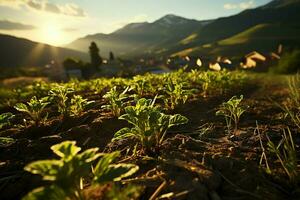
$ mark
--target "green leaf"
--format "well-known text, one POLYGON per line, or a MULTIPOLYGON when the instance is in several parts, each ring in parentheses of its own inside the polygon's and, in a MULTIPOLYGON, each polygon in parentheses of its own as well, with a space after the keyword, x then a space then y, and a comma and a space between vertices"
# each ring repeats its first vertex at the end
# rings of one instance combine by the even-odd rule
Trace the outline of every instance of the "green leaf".
POLYGON ((65 159, 67 160, 76 155, 81 149, 81 148, 76 146, 76 142, 74 141, 66 141, 59 144, 52 146, 51 148, 54 153, 60 157, 65 159))
POLYGON ((104 109, 108 109, 108 110, 112 108, 112 106, 110 105, 102 105, 101 108, 104 109))
POLYGON ((117 151, 112 153, 106 154, 98 161, 98 162, 94 170, 95 179, 96 178, 102 176, 102 175, 111 163, 118 157, 119 157, 120 153, 121 152, 117 151))
POLYGON ((127 114, 125 114, 119 117, 120 120, 125 120, 129 123, 135 125, 136 125, 137 120, 135 118, 136 114, 135 111, 130 109, 130 112, 127 111, 129 110, 125 110, 127 114))
POLYGON ((0 115, 0 123, 5 122, 6 122, 14 117, 14 115, 12 113, 8 112, 9 113, 4 113, 0 115))
POLYGON ((133 131, 129 128, 122 128, 122 129, 115 133, 114 137, 112 141, 119 140, 130 137, 135 136, 132 132, 133 131))
POLYGON ((28 105, 26 105, 22 103, 17 103, 14 107, 15 109, 21 112, 28 112, 29 110, 27 106, 28 105))
POLYGON ((64 200, 69 199, 63 189, 55 185, 50 185, 52 186, 44 187, 40 187, 35 189, 22 198, 22 200, 64 200))
POLYGON ((24 167, 24 171, 25 170, 34 174, 38 174, 42 176, 44 180, 49 180, 53 181, 56 180, 56 176, 59 172, 60 168, 63 166, 63 162, 59 160, 42 160, 40 161, 36 161, 29 164, 24 167))
POLYGON ((185 117, 179 114, 177 114, 170 117, 170 119, 169 127, 170 127, 174 126, 188 123, 188 119, 185 117))
POLYGON ((96 152, 100 151, 99 150, 99 148, 91 148, 93 149, 89 149, 85 151, 78 155, 79 159, 82 160, 83 160, 88 163, 93 161, 97 159, 97 158, 101 156, 101 154, 96 152))
POLYGON ((16 116, 14 115, 13 114, 9 112, 10 113, 4 113, 0 115, 0 130, 3 126, 8 125, 10 124, 10 120, 16 116))
POLYGON ((102 173, 102 175, 95 181, 98 183, 102 183, 114 181, 119 181, 134 174, 135 173, 139 170, 139 167, 137 165, 131 164, 117 164, 115 165, 110 165, 103 175, 102 173))

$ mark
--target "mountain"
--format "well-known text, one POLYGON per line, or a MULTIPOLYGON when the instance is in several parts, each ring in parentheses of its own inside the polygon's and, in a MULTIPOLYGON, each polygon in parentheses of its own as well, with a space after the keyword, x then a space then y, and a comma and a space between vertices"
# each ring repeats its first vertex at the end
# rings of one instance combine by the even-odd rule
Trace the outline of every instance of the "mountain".
POLYGON ((252 50, 269 51, 277 47, 280 43, 286 46, 300 46, 300 11, 300 0, 274 0, 266 5, 254 9, 246 10, 236 15, 217 19, 203 28, 203 29, 190 34, 193 35, 193 40, 184 45, 177 45, 174 49, 169 49, 169 53, 174 55, 195 54, 204 53, 209 54, 224 53, 228 55, 233 55, 236 53, 242 54, 252 50))
POLYGON ((299 0, 274 0, 264 6, 260 7, 263 8, 278 8, 290 5, 290 4, 299 3, 299 0))
POLYGON ((100 34, 90 35, 76 40, 66 47, 79 50, 82 49, 87 49, 91 41, 95 41, 100 47, 102 55, 107 55, 109 51, 112 51, 118 56, 164 55, 166 56, 173 55, 173 56, 198 55, 212 57, 219 55, 234 56, 238 57, 253 50, 268 52, 275 50, 280 43, 287 47, 300 47, 300 0, 274 0, 263 6, 246 10, 232 16, 219 18, 214 20, 200 21, 185 18, 173 15, 167 15, 152 23, 147 22, 130 24, 110 34, 100 34))
POLYGON ((66 57, 70 57, 79 58, 83 60, 87 60, 89 55, 73 50, 64 48, 56 47, 49 45, 35 42, 25 39, 14 37, 13 36, 0 34, 0 53, 1 57, 0 62, 0 67, 22 67, 43 66, 50 63, 51 60, 54 60, 58 62, 62 62, 66 57))
POLYGON ((105 56, 108 55, 109 51, 113 51, 116 55, 123 56, 136 56, 146 54, 160 53, 169 48, 182 39, 188 36, 190 33, 195 31, 202 27, 203 27, 212 22, 212 20, 203 21, 199 21, 191 19, 188 19, 174 15, 167 15, 163 17, 152 23, 145 22, 143 23, 135 23, 129 24, 122 28, 110 34, 101 34, 89 35, 85 37, 79 39, 66 46, 66 47, 78 50, 83 49, 87 49, 91 41, 95 41, 99 46, 101 50, 101 54, 105 56))

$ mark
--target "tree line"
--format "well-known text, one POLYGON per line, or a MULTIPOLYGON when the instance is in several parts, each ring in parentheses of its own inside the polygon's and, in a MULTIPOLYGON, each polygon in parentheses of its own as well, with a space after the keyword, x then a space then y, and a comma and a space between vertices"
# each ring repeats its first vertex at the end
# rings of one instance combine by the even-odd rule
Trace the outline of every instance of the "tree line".
MULTIPOLYGON (((100 54, 100 50, 95 42, 91 42, 90 46, 89 47, 90 62, 86 63, 83 62, 83 61, 72 58, 67 58, 63 61, 63 65, 65 69, 79 69, 84 70, 90 72, 98 72, 100 68, 103 63, 103 59, 100 54)), ((115 59, 113 52, 110 52, 109 55, 109 60, 112 61, 115 59)))

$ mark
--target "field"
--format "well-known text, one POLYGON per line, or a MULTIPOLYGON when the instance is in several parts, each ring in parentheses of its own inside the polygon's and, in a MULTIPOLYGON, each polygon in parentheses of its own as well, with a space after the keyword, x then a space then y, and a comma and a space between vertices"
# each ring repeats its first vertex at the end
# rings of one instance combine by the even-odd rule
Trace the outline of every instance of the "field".
POLYGON ((38 82, 13 89, 1 88, 0 93, 0 175, 0 199, 130 199, 193 199, 197 200, 242 199, 300 199, 299 174, 300 139, 299 135, 300 123, 300 77, 222 71, 218 72, 190 71, 180 70, 172 73, 159 75, 149 74, 136 76, 130 79, 120 78, 108 79, 104 78, 86 81, 71 80, 67 83, 38 82))

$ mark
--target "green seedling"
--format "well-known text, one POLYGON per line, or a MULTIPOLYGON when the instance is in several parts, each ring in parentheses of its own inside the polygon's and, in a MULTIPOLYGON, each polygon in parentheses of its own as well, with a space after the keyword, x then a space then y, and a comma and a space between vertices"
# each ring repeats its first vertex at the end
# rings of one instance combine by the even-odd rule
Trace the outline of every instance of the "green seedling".
POLYGON ((164 99, 164 102, 166 106, 173 110, 174 108, 175 110, 176 106, 183 104, 185 104, 188 99, 188 98, 192 96, 196 90, 191 90, 193 89, 187 90, 189 89, 184 89, 184 84, 182 83, 175 83, 171 80, 169 80, 167 85, 164 87, 164 91, 165 91, 167 95, 166 96, 164 99))
POLYGON ((54 102, 57 106, 58 108, 58 112, 62 115, 60 116, 66 117, 70 116, 70 107, 71 105, 70 94, 74 93, 74 90, 71 88, 66 87, 59 85, 55 85, 57 86, 52 89, 51 89, 49 94, 52 98, 54 102))
POLYGON ((28 194, 23 198, 24 200, 47 199, 68 199, 83 200, 84 198, 82 193, 84 180, 91 179, 91 185, 93 186, 106 183, 119 181, 126 177, 130 176, 138 170, 138 166, 131 164, 112 164, 113 162, 120 154, 119 152, 115 152, 108 154, 104 154, 98 153, 99 148, 94 148, 86 150, 80 153, 81 149, 80 147, 76 146, 76 142, 70 141, 66 141, 51 147, 52 151, 60 158, 53 160, 46 160, 36 161, 25 166, 25 170, 31 173, 41 175, 43 179, 49 182, 49 185, 35 189, 28 194), (95 167, 91 165, 97 160, 99 160, 95 167))
POLYGON ((29 116, 31 120, 35 123, 36 126, 38 126, 46 120, 48 115, 47 113, 44 113, 45 109, 46 106, 49 105, 50 101, 49 103, 47 96, 46 98, 38 99, 34 96, 27 104, 21 103, 16 104, 14 107, 17 110, 29 116))
POLYGON ((71 100, 70 113, 71 116, 77 116, 81 115, 87 106, 94 102, 95 101, 88 101, 88 100, 83 98, 82 96, 78 95, 74 95, 71 100))
POLYGON ((233 126, 233 130, 234 134, 238 129, 238 125, 240 120, 240 118, 242 115, 246 110, 243 106, 240 105, 242 100, 243 100, 243 95, 241 95, 240 98, 233 96, 229 101, 225 102, 221 105, 219 109, 216 113, 216 115, 220 115, 225 117, 226 125, 227 125, 228 133, 230 133, 233 126))
POLYGON ((160 146, 164 140, 167 130, 172 127, 177 125, 184 124, 188 122, 187 118, 178 114, 174 115, 167 115, 159 111, 157 107, 154 106, 156 100, 148 100, 143 98, 138 101, 135 106, 129 106, 125 108, 125 114, 119 117, 119 119, 123 119, 134 126, 131 128, 124 128, 115 133, 113 140, 118 140, 130 137, 135 138, 139 141, 143 148, 147 152, 153 152, 153 148, 156 148, 160 146))
POLYGON ((145 75, 145 77, 139 75, 134 77, 132 83, 131 88, 136 94, 138 98, 142 98, 144 96, 148 93, 152 93, 155 92, 155 89, 152 84, 151 79, 147 79, 145 75))
POLYGON ((125 102, 124 102, 128 97, 127 93, 129 89, 129 87, 128 87, 121 93, 120 94, 117 90, 117 87, 113 87, 110 91, 106 93, 106 94, 102 97, 108 101, 108 103, 107 105, 103 105, 102 108, 109 110, 112 112, 113 116, 118 117, 120 116, 122 111, 124 110, 125 102))

